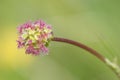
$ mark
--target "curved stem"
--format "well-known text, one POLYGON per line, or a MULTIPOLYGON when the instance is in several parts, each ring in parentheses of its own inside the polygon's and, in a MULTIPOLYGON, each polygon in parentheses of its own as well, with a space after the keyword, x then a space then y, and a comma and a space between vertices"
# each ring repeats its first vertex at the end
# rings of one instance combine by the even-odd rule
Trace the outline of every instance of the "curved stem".
POLYGON ((68 39, 56 37, 55 36, 52 40, 52 41, 63 42, 71 44, 79 47, 89 52, 93 55, 95 56, 100 60, 106 64, 107 64, 108 67, 113 70, 113 71, 117 76, 120 80, 120 66, 119 68, 118 64, 115 63, 110 61, 110 60, 101 55, 100 53, 93 49, 79 42, 78 42, 68 39))
POLYGON ((54 37, 52 40, 52 41, 63 42, 71 44, 79 47, 89 52, 93 55, 95 56, 102 61, 105 62, 105 58, 99 53, 93 49, 81 43, 71 40, 63 38, 54 37))

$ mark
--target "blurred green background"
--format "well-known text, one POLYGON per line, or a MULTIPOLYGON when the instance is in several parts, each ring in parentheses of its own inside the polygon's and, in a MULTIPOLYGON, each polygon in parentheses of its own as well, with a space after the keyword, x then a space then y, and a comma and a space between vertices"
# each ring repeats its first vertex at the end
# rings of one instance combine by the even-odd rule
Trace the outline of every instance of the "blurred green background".
POLYGON ((120 46, 120 36, 119 38, 120 32, 120 0, 0 0, 0 80, 118 80, 118 79, 114 73, 104 64, 95 57, 87 52, 74 46, 68 44, 62 43, 51 42, 50 48, 50 52, 48 56, 36 56, 26 55, 24 49, 22 49, 18 50, 17 47, 16 43, 17 35, 16 27, 21 24, 22 24, 27 21, 31 20, 32 21, 40 19, 42 19, 53 26, 54 35, 59 37, 63 37, 75 40, 79 42, 81 42, 93 48, 99 52, 103 55, 111 60, 116 57, 117 57, 120 62, 120 50, 119 52, 120 46))

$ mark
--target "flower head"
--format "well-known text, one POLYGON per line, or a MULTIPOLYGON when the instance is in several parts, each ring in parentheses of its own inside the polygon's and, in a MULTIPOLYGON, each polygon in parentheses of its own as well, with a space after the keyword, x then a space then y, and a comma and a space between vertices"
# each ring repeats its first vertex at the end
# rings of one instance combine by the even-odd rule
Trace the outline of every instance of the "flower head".
POLYGON ((18 48, 24 48, 26 49, 26 53, 28 54, 32 54, 37 55, 43 53, 44 53, 44 54, 48 52, 48 48, 47 48, 49 44, 49 43, 53 37, 51 26, 51 25, 46 24, 44 21, 40 20, 33 22, 28 22, 19 26, 17 29, 18 31, 18 38, 17 42, 18 48))

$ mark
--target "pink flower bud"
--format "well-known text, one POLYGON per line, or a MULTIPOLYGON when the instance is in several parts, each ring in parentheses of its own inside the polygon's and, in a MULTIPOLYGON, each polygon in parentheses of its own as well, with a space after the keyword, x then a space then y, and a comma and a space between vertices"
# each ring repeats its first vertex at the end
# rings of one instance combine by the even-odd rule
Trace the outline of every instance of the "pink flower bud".
POLYGON ((31 54, 38 55, 42 53, 43 54, 45 54, 49 51, 48 48, 47 49, 49 43, 53 37, 51 26, 51 25, 46 24, 44 21, 40 20, 33 22, 28 22, 24 24, 23 24, 17 28, 18 32, 18 38, 17 42, 18 48, 25 48, 26 50, 26 54, 31 54))

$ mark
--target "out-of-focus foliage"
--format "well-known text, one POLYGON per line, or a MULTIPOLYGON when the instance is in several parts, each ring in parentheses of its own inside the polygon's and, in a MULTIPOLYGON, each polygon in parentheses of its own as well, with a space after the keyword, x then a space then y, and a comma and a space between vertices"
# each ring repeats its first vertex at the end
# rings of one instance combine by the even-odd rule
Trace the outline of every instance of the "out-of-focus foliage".
POLYGON ((18 50, 16 44, 17 35, 16 28, 20 24, 30 20, 32 21, 40 19, 42 19, 53 26, 54 35, 71 39, 81 42, 93 48, 98 51, 103 55, 108 58, 112 60, 114 57, 118 57, 119 62, 120 60, 120 44, 119 40, 120 40, 119 36, 120 32, 120 4, 119 6, 120 2, 119 0, 0 0, 0 80, 118 80, 115 74, 105 65, 95 57, 90 54, 87 52, 74 46, 68 44, 62 43, 51 42, 50 48, 50 52, 48 56, 35 56, 27 55, 25 54, 23 48, 22 50, 18 50))

